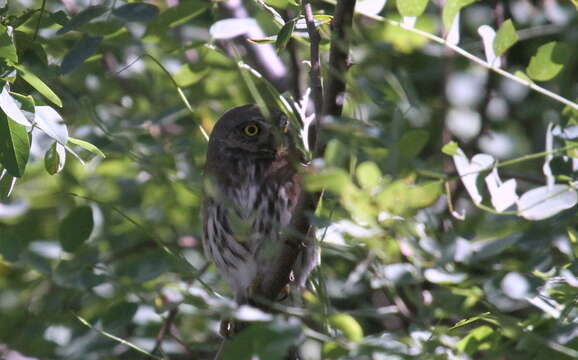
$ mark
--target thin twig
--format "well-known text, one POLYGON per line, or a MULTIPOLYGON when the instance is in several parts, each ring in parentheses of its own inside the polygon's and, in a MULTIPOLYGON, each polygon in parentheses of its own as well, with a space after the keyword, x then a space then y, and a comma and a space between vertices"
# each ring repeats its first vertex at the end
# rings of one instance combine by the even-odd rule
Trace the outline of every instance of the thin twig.
POLYGON ((166 319, 164 320, 160 330, 156 338, 154 347, 150 353, 154 354, 161 349, 162 343, 165 337, 169 334, 175 318, 178 311, 178 306, 177 308, 171 309, 168 314, 166 319))
POLYGON ((310 137, 309 141, 310 147, 313 151, 314 155, 317 155, 319 133, 320 133, 321 120, 323 108, 323 91, 320 68, 320 59, 319 50, 320 36, 316 28, 314 21, 313 12, 310 0, 302 0, 302 5, 310 41, 310 58, 311 66, 309 74, 315 111, 314 131, 310 133, 310 137))
POLYGON ((37 24, 36 24, 34 32, 32 41, 34 42, 36 39, 38 35, 39 30, 41 21, 45 11, 46 4, 46 0, 42 0, 40 11, 38 18, 37 24))
POLYGON ((349 62, 348 58, 349 52, 349 48, 348 33, 351 29, 356 0, 341 0, 337 2, 332 23, 332 29, 330 53, 327 81, 326 81, 323 115, 340 116, 344 100, 344 94, 346 86, 346 73, 349 67, 349 62))

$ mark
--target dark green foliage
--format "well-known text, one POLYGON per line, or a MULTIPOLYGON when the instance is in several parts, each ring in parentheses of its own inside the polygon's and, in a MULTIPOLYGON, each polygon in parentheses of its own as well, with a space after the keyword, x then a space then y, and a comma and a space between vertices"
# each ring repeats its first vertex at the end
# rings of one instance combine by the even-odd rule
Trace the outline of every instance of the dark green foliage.
MULTIPOLYGON (((557 2, 559 18, 544 8, 550 2, 449 0, 445 2, 420 0, 388 2, 384 10, 375 10, 382 0, 358 0, 360 10, 372 16, 356 15, 351 35, 351 68, 343 76, 347 84, 343 116, 328 119, 322 133, 323 151, 303 176, 306 190, 325 193, 316 213, 311 215, 322 251, 322 265, 313 274, 309 287, 290 307, 281 304, 274 315, 234 306, 230 292, 213 266, 206 265, 201 242, 202 173, 207 144, 201 128, 209 132, 217 118, 230 107, 253 102, 286 108, 295 134, 300 135, 296 94, 306 89, 310 45, 298 2, 282 0, 247 1, 247 9, 264 30, 265 38, 249 40, 272 47, 302 87, 279 93, 242 49, 227 40, 213 40, 211 28, 222 16, 217 3, 197 0, 163 1, 108 1, 66 8, 60 0, 22 2, 12 1, 0 13, 0 250, 0 359, 10 350, 41 359, 212 359, 220 344, 219 323, 222 317, 256 321, 223 348, 224 359, 281 359, 293 345, 301 345, 306 359, 518 359, 555 360, 578 358, 578 220, 575 203, 578 110, 558 97, 577 100, 576 8, 569 2, 557 2), (470 60, 411 30, 411 18, 400 25, 386 19, 405 21, 398 13, 418 17, 416 28, 438 35, 448 33, 459 11, 461 19, 459 47, 470 52, 470 60), (487 61, 477 27, 483 23, 497 30, 497 39, 489 48, 502 55, 502 69, 523 79, 521 85, 471 60, 487 61), (494 3, 506 6, 504 19, 495 19, 494 3), (532 10, 530 17, 511 7, 522 2, 532 10), (548 183, 562 193, 547 193, 548 183), (477 166, 490 159, 490 168, 477 166), (520 201, 506 201, 515 194, 520 201)), ((334 7, 327 3, 313 2, 316 26, 321 35, 322 73, 326 75, 334 7)))

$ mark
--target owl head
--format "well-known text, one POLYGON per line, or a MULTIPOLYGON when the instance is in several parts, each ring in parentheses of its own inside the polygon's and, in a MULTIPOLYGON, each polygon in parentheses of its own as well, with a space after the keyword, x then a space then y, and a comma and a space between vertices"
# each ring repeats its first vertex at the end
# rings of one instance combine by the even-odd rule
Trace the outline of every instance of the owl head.
POLYGON ((215 156, 214 152, 225 153, 234 157, 240 156, 254 158, 274 158, 278 152, 290 145, 290 137, 287 130, 288 124, 287 117, 278 110, 273 109, 269 109, 269 116, 267 119, 257 105, 251 104, 237 107, 226 112, 216 123, 211 134, 209 143, 208 156, 215 156))

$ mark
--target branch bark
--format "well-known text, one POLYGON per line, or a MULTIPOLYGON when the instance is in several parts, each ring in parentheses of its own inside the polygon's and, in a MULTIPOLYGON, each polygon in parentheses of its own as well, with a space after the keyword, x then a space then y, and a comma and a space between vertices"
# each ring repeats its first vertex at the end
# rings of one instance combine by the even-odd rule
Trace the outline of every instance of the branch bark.
POLYGON ((337 2, 334 16, 332 22, 332 31, 330 53, 327 80, 325 89, 325 93, 323 115, 337 116, 341 115, 344 99, 344 95, 346 87, 346 74, 350 65, 349 58, 349 41, 348 34, 351 29, 356 0, 341 0, 337 2))
MULTIPOLYGON (((287 69, 279 56, 271 45, 258 45, 248 41, 249 38, 264 38, 265 34, 260 29, 255 29, 252 33, 243 35, 239 37, 237 42, 239 46, 245 50, 249 59, 248 63, 260 72, 267 80, 273 84, 280 93, 287 91, 289 88, 289 81, 287 69)), ((247 18, 251 16, 243 4, 243 0, 228 0, 219 2, 219 7, 222 14, 228 18, 247 18)))
POLYGON ((310 78, 311 92, 315 110, 315 120, 313 124, 314 131, 309 132, 309 139, 310 148, 313 149, 314 155, 317 155, 318 143, 323 107, 323 91, 320 68, 320 59, 319 50, 320 36, 315 26, 312 7, 310 0, 302 0, 302 5, 310 42, 310 60, 311 66, 309 74, 310 78))

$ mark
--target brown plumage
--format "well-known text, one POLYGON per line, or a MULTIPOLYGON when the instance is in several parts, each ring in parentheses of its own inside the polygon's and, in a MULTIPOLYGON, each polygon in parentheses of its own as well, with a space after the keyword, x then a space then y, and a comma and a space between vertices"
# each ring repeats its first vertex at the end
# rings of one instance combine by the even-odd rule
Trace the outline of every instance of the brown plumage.
POLYGON ((270 110, 270 115, 267 119, 256 105, 246 105, 231 109, 222 116, 216 124, 210 137, 205 168, 205 195, 203 211, 205 253, 215 264, 234 291, 236 300, 240 304, 248 303, 262 307, 259 299, 275 301, 281 291, 290 281, 292 272, 298 282, 303 284, 312 268, 316 256, 312 245, 307 243, 305 235, 309 225, 303 210, 307 200, 302 188, 298 171, 300 155, 287 128, 287 119, 280 111, 270 110))

